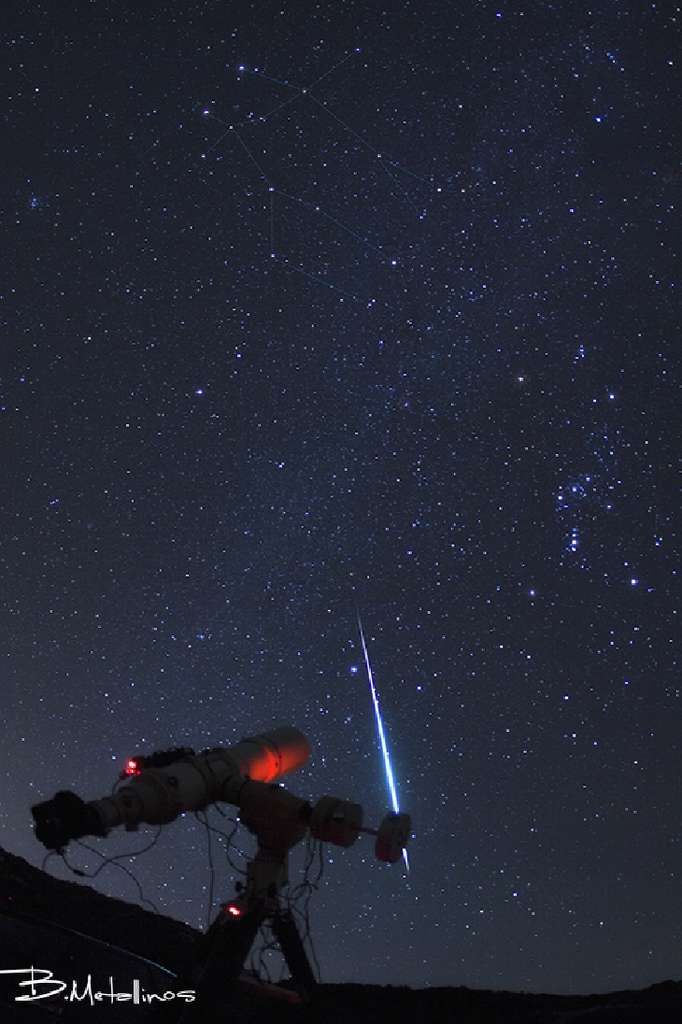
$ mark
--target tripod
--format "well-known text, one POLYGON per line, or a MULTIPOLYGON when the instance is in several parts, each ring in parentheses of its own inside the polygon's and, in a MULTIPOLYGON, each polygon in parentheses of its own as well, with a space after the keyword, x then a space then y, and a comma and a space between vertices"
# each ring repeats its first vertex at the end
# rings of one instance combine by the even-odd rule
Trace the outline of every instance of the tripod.
POLYGON ((179 1024, 194 1024, 215 1019, 224 1020, 224 1012, 262 923, 268 922, 280 946, 301 1002, 308 1002, 313 997, 317 984, 293 915, 290 910, 281 905, 279 893, 288 880, 287 863, 288 851, 275 850, 259 845, 255 857, 248 863, 246 885, 236 898, 224 905, 201 941, 196 963, 188 986, 196 990, 196 1001, 184 1009, 179 1024))

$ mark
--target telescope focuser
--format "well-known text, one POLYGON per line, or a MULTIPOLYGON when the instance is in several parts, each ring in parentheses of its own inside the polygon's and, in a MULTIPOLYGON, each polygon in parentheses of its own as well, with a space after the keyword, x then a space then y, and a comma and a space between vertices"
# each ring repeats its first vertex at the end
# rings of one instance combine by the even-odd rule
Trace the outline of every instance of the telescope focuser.
POLYGON ((50 800, 34 806, 32 812, 35 823, 35 833, 38 840, 48 849, 54 851, 63 850, 70 840, 80 838, 87 835, 105 836, 107 831, 92 804, 86 803, 74 793, 67 791, 60 791, 50 800))

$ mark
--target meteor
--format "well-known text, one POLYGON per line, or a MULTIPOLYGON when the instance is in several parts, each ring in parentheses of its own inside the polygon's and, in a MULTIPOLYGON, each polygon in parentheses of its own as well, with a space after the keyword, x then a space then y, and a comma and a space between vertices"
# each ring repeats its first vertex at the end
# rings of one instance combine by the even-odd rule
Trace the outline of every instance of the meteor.
MULTIPOLYGON (((359 610, 356 608, 358 626, 372 699, 377 727, 385 768, 388 787, 394 812, 399 813, 398 799, 383 724, 375 685, 359 610)), ((410 869, 408 855, 404 846, 402 852, 406 869, 408 873, 410 869)))

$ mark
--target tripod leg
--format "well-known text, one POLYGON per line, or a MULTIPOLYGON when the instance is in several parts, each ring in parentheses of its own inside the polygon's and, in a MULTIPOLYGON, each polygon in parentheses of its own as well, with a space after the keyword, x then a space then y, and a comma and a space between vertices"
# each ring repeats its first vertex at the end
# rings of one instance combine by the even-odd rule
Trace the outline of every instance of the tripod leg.
POLYGON ((287 911, 280 911, 272 916, 271 923, 272 930, 279 943, 299 994, 305 999, 310 999, 318 986, 293 916, 287 911))
POLYGON ((237 918, 228 917, 224 912, 213 923, 206 937, 208 949, 197 964, 193 973, 193 983, 185 987, 196 989, 196 1001, 185 1009, 180 1018, 181 1024, 209 1023, 212 1011, 224 1009, 233 985, 239 977, 263 919, 263 912, 257 909, 237 918))

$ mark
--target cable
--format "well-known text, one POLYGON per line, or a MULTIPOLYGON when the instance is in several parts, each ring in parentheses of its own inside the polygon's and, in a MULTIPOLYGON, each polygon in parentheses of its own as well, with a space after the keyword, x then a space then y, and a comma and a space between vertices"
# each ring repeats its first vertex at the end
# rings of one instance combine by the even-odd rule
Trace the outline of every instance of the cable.
MULTIPOLYGON (((145 897, 140 883, 133 873, 123 865, 110 858, 104 863, 94 873, 89 873, 70 865, 62 851, 61 857, 67 867, 76 875, 81 877, 92 878, 96 876, 103 867, 110 863, 124 872, 133 880, 138 891, 141 902, 147 905, 155 914, 160 915, 161 911, 152 901, 145 897)), ((98 853, 93 848, 85 847, 93 852, 98 853)))
POLYGON ((227 846, 224 852, 231 868, 237 873, 246 877, 247 871, 233 862, 230 855, 230 849, 232 848, 244 858, 248 860, 248 855, 232 843, 232 836, 238 827, 240 822, 235 822, 235 827, 229 837, 227 833, 211 824, 207 821, 201 822, 209 831, 217 834, 227 841, 227 846))
POLYGON ((210 872, 209 890, 208 899, 206 923, 206 928, 210 928, 214 899, 215 867, 213 862, 211 838, 211 829, 207 820, 207 815, 205 811, 203 813, 203 822, 199 815, 201 812, 197 811, 194 816, 199 822, 204 824, 206 830, 207 842, 207 854, 210 872))
POLYGON ((288 893, 283 894, 289 912, 294 918, 298 917, 302 923, 303 927, 301 938, 303 945, 307 942, 317 971, 317 980, 321 981, 321 973, 312 938, 310 920, 310 902, 314 893, 318 890, 320 881, 324 871, 324 858, 323 843, 308 835, 306 839, 306 858, 304 866, 303 881, 288 893), (315 880, 311 881, 309 876, 316 855, 319 855, 319 868, 315 880), (302 910, 298 905, 301 901, 304 905, 302 910))
POLYGON ((57 855, 57 850, 49 850, 43 859, 41 863, 41 870, 44 871, 48 862, 50 858, 57 855))
MULTIPOLYGON (((147 845, 136 851, 131 851, 107 856, 100 851, 79 839, 74 841, 80 846, 102 858, 103 862, 89 877, 95 877, 109 863, 130 857, 134 858, 151 849, 157 842, 164 827, 160 824, 152 839, 147 845)), ((122 865, 115 865, 120 867, 122 865)))
MULTIPOLYGON (((268 925, 264 921, 259 928, 259 934, 263 940, 263 944, 258 951, 259 964, 265 974, 268 984, 272 984, 272 977, 265 958, 267 952, 272 951, 278 948, 278 944, 274 936, 268 937, 267 931, 268 925)), ((255 958, 255 951, 253 951, 250 963, 255 958)))
POLYGON ((319 868, 315 880, 311 882, 307 879, 307 892, 304 897, 305 901, 304 915, 305 921, 305 929, 302 941, 305 942, 307 940, 317 969, 318 981, 321 980, 321 973, 319 963, 317 959, 311 932, 310 911, 310 904, 314 893, 318 890, 324 871, 324 845, 321 840, 315 840, 313 844, 319 859, 319 868))
POLYGON ((102 859, 102 863, 92 872, 85 871, 70 864, 66 857, 64 850, 57 851, 68 869, 75 875, 90 879, 94 878, 106 867, 110 864, 118 868, 128 875, 136 885, 141 902, 148 905, 157 914, 161 913, 157 906, 150 900, 145 897, 140 883, 133 873, 122 864, 117 863, 120 859, 136 857, 152 848, 158 840, 162 830, 160 825, 151 842, 140 850, 107 856, 81 840, 76 840, 78 845, 102 859))
MULTIPOLYGON (((232 843, 232 838, 239 827, 241 823, 239 819, 231 817, 218 803, 214 803, 212 806, 217 810, 219 814, 234 825, 233 829, 229 837, 230 843, 232 843)), ((235 845, 233 849, 246 859, 249 859, 249 855, 245 853, 235 845)))

